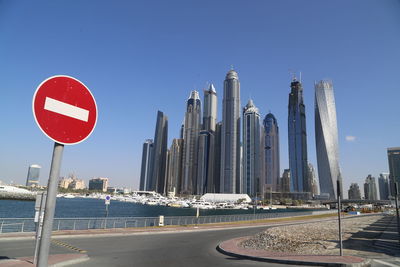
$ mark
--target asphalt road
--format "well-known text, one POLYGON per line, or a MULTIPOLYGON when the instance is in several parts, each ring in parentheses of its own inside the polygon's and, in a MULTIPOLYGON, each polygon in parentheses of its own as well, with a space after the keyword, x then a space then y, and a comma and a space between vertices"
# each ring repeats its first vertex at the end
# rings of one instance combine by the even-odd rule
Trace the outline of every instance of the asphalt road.
MULTIPOLYGON (((241 229, 232 229, 213 231, 186 232, 154 234, 145 234, 126 236, 115 236, 103 237, 99 236, 83 237, 55 238, 59 241, 73 246, 82 250, 86 250, 91 260, 79 264, 76 266, 128 266, 165 267, 172 266, 176 267, 183 266, 187 267, 208 266, 281 266, 283 265, 239 259, 227 256, 220 253, 216 250, 216 246, 221 242, 232 238, 254 234, 266 228, 265 227, 241 229)), ((32 240, 17 240, 13 241, 0 241, 0 256, 15 257, 28 256, 32 255, 34 243, 32 240)), ((76 253, 75 251, 53 244, 51 249, 51 253, 76 253)))
MULTIPOLYGON (((252 235, 266 229, 266 225, 253 228, 239 228, 219 230, 199 230, 191 232, 178 232, 144 233, 132 235, 106 236, 97 235, 87 236, 70 236, 66 238, 55 237, 50 250, 50 254, 78 253, 77 251, 62 246, 63 243, 81 250, 85 250, 91 260, 75 265, 94 267, 108 266, 163 267, 176 267, 183 266, 187 267, 210 266, 285 266, 283 265, 239 259, 221 254, 216 249, 217 245, 223 241, 237 237, 252 235)), ((9 257, 10 258, 29 256, 33 256, 34 240, 0 240, 0 259, 9 257)), ((400 266, 400 258, 388 256, 379 257, 371 263, 372 267, 383 266, 400 266)), ((365 234, 382 225, 395 227, 394 219, 386 217, 365 229, 365 234)), ((394 229, 388 232, 390 236, 380 236, 385 242, 393 241, 397 233, 394 229)), ((397 248, 391 247, 390 249, 396 252, 397 248)), ((380 244, 375 242, 374 248, 380 244)), ((363 236, 363 231, 357 234, 363 236)), ((364 251, 369 247, 363 246, 364 251)))

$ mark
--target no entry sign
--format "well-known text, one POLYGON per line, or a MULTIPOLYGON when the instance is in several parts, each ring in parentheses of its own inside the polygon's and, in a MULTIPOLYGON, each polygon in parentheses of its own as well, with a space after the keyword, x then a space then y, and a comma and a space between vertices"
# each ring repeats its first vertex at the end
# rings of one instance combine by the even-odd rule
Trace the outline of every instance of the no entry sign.
POLYGON ((33 114, 38 125, 44 134, 54 141, 61 144, 70 145, 80 143, 90 136, 95 127, 97 120, 97 108, 95 100, 89 89, 80 81, 72 77, 60 75, 51 77, 42 82, 38 87, 33 98, 33 114))

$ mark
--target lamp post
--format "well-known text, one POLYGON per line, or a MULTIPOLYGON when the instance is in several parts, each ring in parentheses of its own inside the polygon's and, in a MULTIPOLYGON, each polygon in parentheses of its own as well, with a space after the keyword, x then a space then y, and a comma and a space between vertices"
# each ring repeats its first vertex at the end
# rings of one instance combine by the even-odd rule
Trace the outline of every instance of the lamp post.
POLYGON ((338 214, 339 232, 339 238, 340 252, 340 256, 343 256, 342 242, 342 238, 341 221, 341 190, 340 181, 338 178, 337 183, 337 196, 338 214))

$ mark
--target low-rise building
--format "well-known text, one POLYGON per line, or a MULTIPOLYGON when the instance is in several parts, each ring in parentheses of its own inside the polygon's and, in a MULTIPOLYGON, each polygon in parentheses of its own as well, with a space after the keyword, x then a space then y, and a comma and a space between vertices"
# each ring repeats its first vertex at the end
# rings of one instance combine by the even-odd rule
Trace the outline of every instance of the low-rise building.
POLYGON ((89 180, 89 190, 98 190, 104 192, 106 192, 108 187, 108 178, 107 178, 99 177, 101 178, 96 178, 89 180))

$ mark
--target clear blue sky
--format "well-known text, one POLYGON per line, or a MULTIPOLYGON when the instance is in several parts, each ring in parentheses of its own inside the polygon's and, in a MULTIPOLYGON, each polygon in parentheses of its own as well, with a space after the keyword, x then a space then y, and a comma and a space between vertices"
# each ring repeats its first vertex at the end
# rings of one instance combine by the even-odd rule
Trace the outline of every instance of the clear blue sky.
POLYGON ((337 107, 341 166, 346 190, 352 181, 362 183, 368 174, 376 175, 388 170, 386 147, 400 146, 399 100, 400 96, 400 2, 395 0, 379 1, 281 1, 173 1, 22 1, 0 0, 0 112, 1 116, 0 161, 0 181, 24 184, 29 164, 38 164, 42 166, 40 178, 42 185, 47 183, 53 143, 43 135, 33 119, 31 103, 36 87, 47 77, 60 74, 73 76, 84 82, 95 96, 99 109, 99 118, 96 129, 90 138, 78 145, 65 147, 61 175, 73 172, 80 178, 109 177, 112 185, 136 188, 139 182, 142 145, 144 139, 153 138, 157 109, 165 112, 169 118, 169 141, 178 136, 190 90, 202 90, 207 82, 214 82, 219 98, 219 120, 221 116, 222 88, 224 77, 232 64, 238 72, 241 83, 241 98, 243 107, 251 96, 264 117, 270 109, 276 116, 280 127, 281 149, 281 168, 288 168, 287 135, 287 110, 290 79, 289 69, 301 71, 305 97, 308 135, 309 161, 316 166, 313 81, 328 78, 333 80, 337 107), (355 136, 354 141, 346 141, 346 136, 355 136))

